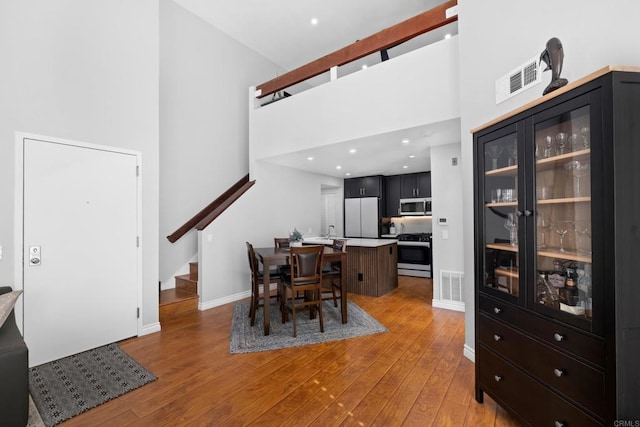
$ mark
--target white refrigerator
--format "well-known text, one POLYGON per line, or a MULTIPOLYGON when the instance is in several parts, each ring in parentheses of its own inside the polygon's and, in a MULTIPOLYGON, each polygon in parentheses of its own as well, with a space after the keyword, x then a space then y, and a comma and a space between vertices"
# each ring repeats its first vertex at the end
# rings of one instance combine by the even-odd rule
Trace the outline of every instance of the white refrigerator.
POLYGON ((369 197, 367 198, 351 198, 345 199, 345 237, 358 238, 378 238, 379 226, 379 199, 376 197, 369 197))

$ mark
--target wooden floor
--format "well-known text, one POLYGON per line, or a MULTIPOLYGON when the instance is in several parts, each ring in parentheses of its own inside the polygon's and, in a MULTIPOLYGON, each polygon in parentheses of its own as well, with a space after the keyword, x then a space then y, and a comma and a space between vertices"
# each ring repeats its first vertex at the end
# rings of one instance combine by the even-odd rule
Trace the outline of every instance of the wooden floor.
POLYGON ((474 364, 463 356, 464 332, 464 315, 460 313, 431 307, 431 280, 401 277, 399 289, 379 298, 352 295, 348 297, 387 327, 387 333, 310 346, 248 354, 229 354, 229 336, 233 304, 187 315, 162 325, 162 332, 121 342, 122 348, 155 374, 158 380, 68 421, 63 426, 131 425, 144 426, 238 426, 243 425, 272 426, 352 426, 517 426, 517 422, 485 394, 485 404, 477 404, 474 399, 474 364))

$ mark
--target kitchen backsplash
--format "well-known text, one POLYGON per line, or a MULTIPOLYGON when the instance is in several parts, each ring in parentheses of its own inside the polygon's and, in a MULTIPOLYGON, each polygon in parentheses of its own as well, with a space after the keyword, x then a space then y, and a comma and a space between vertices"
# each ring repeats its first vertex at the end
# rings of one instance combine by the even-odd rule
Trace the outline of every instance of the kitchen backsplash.
MULTIPOLYGON (((390 220, 395 226, 396 234, 407 233, 423 233, 432 232, 432 217, 394 217, 390 220), (404 231, 402 226, 402 225, 404 225, 404 231)), ((386 229, 385 232, 389 232, 386 229)))

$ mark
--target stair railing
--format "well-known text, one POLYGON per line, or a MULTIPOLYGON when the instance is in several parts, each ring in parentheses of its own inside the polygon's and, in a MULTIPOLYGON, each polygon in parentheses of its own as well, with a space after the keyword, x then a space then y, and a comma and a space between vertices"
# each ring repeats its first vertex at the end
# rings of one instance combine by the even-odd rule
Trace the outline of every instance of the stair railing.
POLYGON ((247 174, 233 185, 216 199, 186 222, 174 232, 166 237, 170 242, 174 243, 188 232, 194 228, 201 231, 205 228, 251 187, 255 184, 255 180, 249 182, 249 175, 247 174))
POLYGON ((457 4, 457 0, 452 0, 438 6, 349 45, 275 78, 256 87, 256 98, 262 98, 271 94, 277 93, 289 87, 328 71, 332 68, 340 66, 380 51, 383 59, 387 49, 391 48, 413 38, 458 20, 457 12, 453 9, 457 4))

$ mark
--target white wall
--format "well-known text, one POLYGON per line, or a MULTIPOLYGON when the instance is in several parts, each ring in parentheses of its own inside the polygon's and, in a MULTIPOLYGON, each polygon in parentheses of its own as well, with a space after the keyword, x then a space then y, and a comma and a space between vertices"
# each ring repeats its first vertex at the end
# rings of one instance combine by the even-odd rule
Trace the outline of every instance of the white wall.
POLYGON ((158 133, 158 3, 153 0, 112 0, 108 1, 66 0, 3 0, 0 4, 0 139, 0 242, 4 250, 0 264, 0 283, 14 285, 14 269, 21 255, 14 253, 15 132, 19 131, 135 150, 142 152, 143 282, 143 325, 154 329, 158 319, 158 133))
POLYGON ((447 120, 459 118, 459 99, 457 37, 454 36, 376 65, 367 69, 338 79, 253 111, 252 116, 251 157, 259 159, 313 147, 336 143, 447 120))
MULTIPOLYGON (((204 309, 232 301, 241 296, 246 296, 250 290, 249 271, 245 242, 248 241, 256 247, 272 247, 274 237, 287 237, 294 227, 305 234, 310 227, 316 235, 320 227, 322 206, 321 193, 323 185, 342 186, 342 179, 307 173, 263 162, 255 161, 254 172, 250 179, 256 179, 256 184, 251 188, 200 234, 198 260, 200 264, 199 293, 201 298, 200 307, 204 309)), ((339 200, 343 200, 343 193, 340 189, 337 193, 339 200)))
POLYGON ((165 238, 248 173, 248 112, 246 102, 247 87, 273 78, 277 66, 190 12, 170 0, 161 0, 160 6, 160 279, 174 285, 173 275, 197 254, 197 233, 192 231, 173 244, 165 238))
MULTIPOLYGON (((464 272, 464 262, 463 239, 464 234, 463 221, 462 170, 466 165, 461 163, 461 151, 460 142, 432 147, 431 152, 431 174, 433 206, 432 210, 433 266, 433 300, 441 300, 440 291, 440 271, 445 270, 459 272, 464 272), (439 225, 439 218, 447 218, 447 225, 439 225), (452 158, 457 158, 458 165, 452 166, 452 158), (443 239, 443 230, 448 234, 448 239, 443 239)), ((465 294, 465 302, 469 308, 473 305, 473 294, 465 294)))
MULTIPOLYGON (((550 82, 550 71, 543 73, 543 83, 499 105, 495 105, 494 86, 495 80, 530 58, 538 55, 544 50, 547 40, 552 37, 558 37, 563 43, 565 56, 562 77, 574 81, 606 65, 640 65, 638 42, 640 38, 640 27, 637 20, 640 15, 640 2, 633 0, 615 0, 604 3, 579 0, 567 0, 560 2, 552 0, 543 0, 535 3, 517 2, 506 0, 488 0, 480 2, 472 0, 459 0, 459 39, 461 100, 464 215, 464 227, 465 293, 471 296, 474 290, 473 263, 473 211, 472 136, 470 130, 500 115, 540 97, 544 88, 550 82)), ((465 319, 465 344, 468 349, 473 349, 475 328, 473 311, 467 309, 465 319)))

